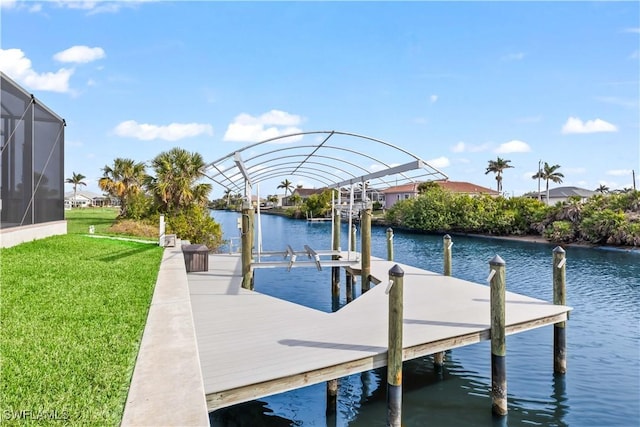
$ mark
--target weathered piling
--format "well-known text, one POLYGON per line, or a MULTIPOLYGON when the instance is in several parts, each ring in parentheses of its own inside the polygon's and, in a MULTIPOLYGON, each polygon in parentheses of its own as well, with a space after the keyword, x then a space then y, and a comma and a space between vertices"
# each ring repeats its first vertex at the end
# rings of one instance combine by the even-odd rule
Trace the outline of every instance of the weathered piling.
POLYGON ((386 232, 387 252, 387 260, 390 261, 394 261, 394 255, 393 238, 394 236, 392 228, 387 228, 386 232))
MULTIPOLYGON (((351 242, 350 251, 355 252, 356 252, 357 248, 357 229, 355 224, 352 224, 350 232, 351 232, 351 242)), ((351 275, 351 285, 353 286, 356 282, 356 277, 353 275, 351 275)), ((353 288, 351 288, 351 299, 353 299, 353 288)))
POLYGON ((372 209, 371 204, 369 201, 366 207, 367 208, 361 211, 361 241, 362 239, 361 248, 361 282, 362 294, 370 289, 371 247, 371 221, 372 209))
MULTIPOLYGON (((446 234, 443 238, 444 269, 443 274, 446 276, 451 276, 452 272, 452 241, 450 235, 446 234)), ((439 368, 443 366, 445 361, 445 352, 443 351, 434 354, 434 359, 433 357, 434 365, 439 368)))
MULTIPOLYGON (((340 250, 341 217, 339 209, 334 209, 334 220, 332 242, 332 250, 336 251, 340 250)), ((340 267, 332 267, 332 296, 339 296, 340 288, 340 267)), ((334 260, 339 260, 341 256, 337 255, 333 255, 332 258, 334 260)))
POLYGON ((500 256, 496 255, 490 262, 490 276, 489 274, 490 285, 491 340, 491 367, 492 383, 491 392, 493 413, 500 416, 507 415, 507 391, 506 368, 506 345, 505 322, 505 295, 506 291, 505 278, 505 262, 500 256))
MULTIPOLYGON (((559 305, 566 305, 566 255, 565 251, 562 247, 558 246, 553 249, 553 303, 559 305)), ((566 321, 562 321, 554 324, 554 372, 560 374, 565 374, 567 369, 566 362, 566 321)))
POLYGON ((403 344, 402 338, 403 332, 403 283, 404 271, 396 264, 389 271, 389 285, 390 289, 386 289, 389 296, 388 345, 387 376, 388 383, 387 390, 387 426, 392 427, 401 427, 402 393, 402 378, 403 344))
POLYGON ((335 414, 337 410, 337 405, 338 383, 338 379, 333 379, 328 381, 327 382, 327 397, 326 414, 330 415, 331 414, 335 414))
POLYGON ((346 302, 348 303, 352 301, 353 299, 353 280, 354 276, 348 271, 345 272, 346 282, 346 287, 345 291, 346 295, 346 302))
POLYGON ((444 265, 444 270, 443 274, 446 276, 452 276, 452 247, 453 243, 450 235, 446 234, 443 238, 443 243, 444 265))
POLYGON ((252 227, 252 213, 253 209, 249 201, 245 201, 242 206, 241 233, 241 238, 242 250, 241 254, 242 258, 242 288, 248 289, 252 289, 253 285, 251 265, 252 259, 252 248, 253 242, 251 229, 252 227))

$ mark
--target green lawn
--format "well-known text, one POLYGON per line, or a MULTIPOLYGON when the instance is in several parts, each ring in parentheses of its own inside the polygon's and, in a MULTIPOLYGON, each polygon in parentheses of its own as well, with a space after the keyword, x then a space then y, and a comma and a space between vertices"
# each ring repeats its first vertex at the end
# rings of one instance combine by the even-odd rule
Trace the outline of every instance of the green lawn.
MULTIPOLYGON (((120 422, 162 255, 162 248, 149 244, 87 237, 80 234, 67 234, 0 250, 1 287, 0 296, 0 423, 23 425, 82 425, 117 426, 120 422)), ((118 212, 109 210, 92 209, 82 212, 81 218, 73 218, 77 211, 67 211, 69 233, 86 233, 89 225, 95 225, 97 232, 109 226, 118 212)))
POLYGON ((69 234, 88 234, 91 224, 95 227, 95 234, 107 234, 107 230, 114 222, 119 212, 119 208, 75 208, 70 210, 65 210, 65 219, 67 219, 67 229, 69 234))

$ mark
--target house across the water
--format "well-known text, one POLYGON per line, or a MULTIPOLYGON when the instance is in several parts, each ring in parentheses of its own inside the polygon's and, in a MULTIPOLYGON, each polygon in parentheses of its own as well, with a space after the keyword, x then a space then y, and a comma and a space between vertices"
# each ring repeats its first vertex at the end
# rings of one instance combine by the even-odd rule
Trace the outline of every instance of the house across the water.
MULTIPOLYGON (((477 196, 485 194, 495 197, 501 195, 495 190, 472 183, 459 181, 447 181, 432 181, 447 191, 462 194, 467 194, 473 196, 477 196)), ((419 188, 420 183, 411 183, 392 187, 383 190, 385 201, 384 205, 386 209, 391 208, 398 201, 414 198, 419 194, 419 188)))

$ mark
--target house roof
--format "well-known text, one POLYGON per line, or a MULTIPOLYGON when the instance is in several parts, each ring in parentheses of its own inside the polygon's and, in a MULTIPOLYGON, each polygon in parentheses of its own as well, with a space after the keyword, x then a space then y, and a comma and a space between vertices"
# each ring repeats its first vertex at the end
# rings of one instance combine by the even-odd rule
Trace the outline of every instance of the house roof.
MULTIPOLYGON (((565 187, 558 187, 549 189, 549 198, 567 198, 573 196, 578 196, 582 198, 587 198, 592 196, 598 192, 590 190, 572 186, 567 186, 565 187)), ((541 195, 546 196, 546 192, 542 190, 541 195)), ((539 193, 535 192, 536 196, 539 193)))
POLYGON ((295 188, 292 194, 297 194, 301 197, 307 197, 316 194, 321 194, 326 188, 313 189, 309 188, 295 188))
POLYGON ((410 184, 405 184, 388 188, 382 191, 384 194, 405 193, 416 193, 418 190, 418 184, 416 183, 408 183, 410 184))
MULTIPOLYGON (((443 181, 433 181, 445 190, 457 193, 474 194, 481 194, 498 195, 499 193, 495 190, 472 183, 459 181, 450 181, 447 180, 443 181)), ((397 193, 417 193, 419 184, 413 183, 411 184, 407 184, 391 187, 382 192, 386 194, 397 193)))
POLYGON ((450 181, 436 181, 443 189, 454 192, 458 193, 477 194, 481 194, 479 193, 494 195, 499 195, 499 193, 495 190, 475 184, 467 182, 457 181, 450 181))
MULTIPOLYGON (((81 190, 77 191, 77 198, 85 198, 89 200, 96 198, 102 198, 106 197, 100 194, 88 191, 79 191, 81 190)), ((74 197, 74 193, 73 191, 69 191, 64 193, 64 197, 67 198, 72 198, 74 197)))

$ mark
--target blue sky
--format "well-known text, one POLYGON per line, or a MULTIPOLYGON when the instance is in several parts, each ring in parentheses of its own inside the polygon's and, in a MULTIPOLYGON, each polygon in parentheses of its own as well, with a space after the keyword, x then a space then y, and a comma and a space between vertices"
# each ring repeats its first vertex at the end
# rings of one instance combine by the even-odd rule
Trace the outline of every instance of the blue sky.
MULTIPOLYGON (((631 170, 640 176, 640 8, 638 2, 235 2, 105 2, 93 1, 21 2, 2 0, 0 68, 66 120, 65 177, 75 172, 87 176, 88 190, 99 192, 97 182, 104 166, 120 156, 145 161, 176 146, 201 153, 207 162, 215 160, 251 142, 294 131, 337 130, 379 138, 412 152, 447 174, 451 180, 472 182, 495 189, 494 174, 484 174, 489 160, 508 159, 514 167, 504 172, 503 190, 516 196, 538 188, 532 177, 541 161, 560 165, 565 184, 594 189, 603 183, 613 189, 632 186, 631 170)), ((274 188, 261 188, 261 194, 282 192, 274 188)), ((219 197, 223 192, 217 187, 212 196, 219 197)))

